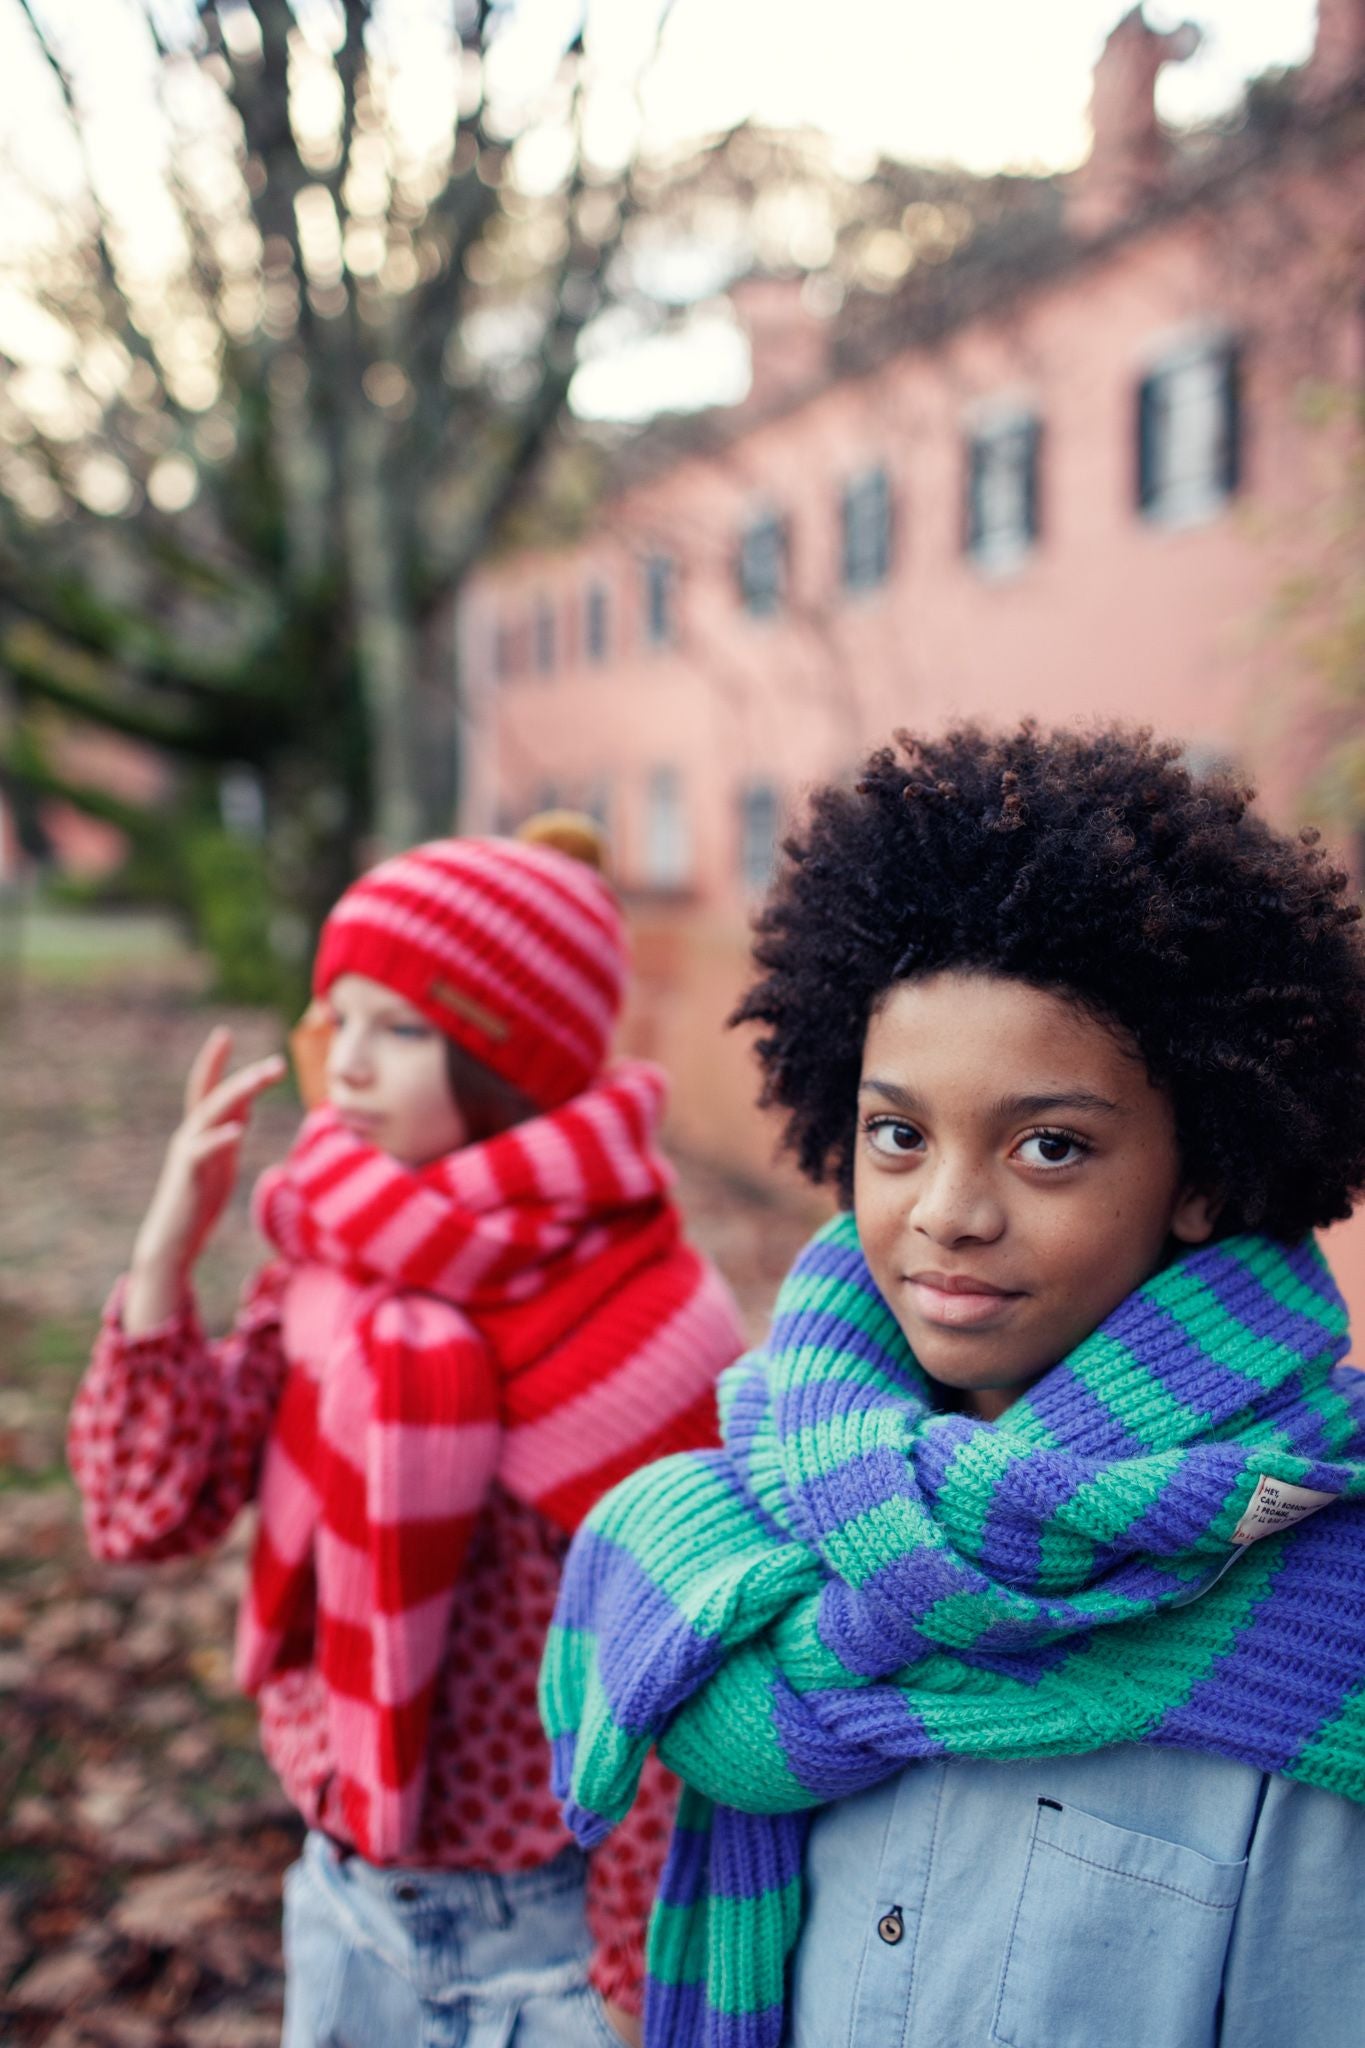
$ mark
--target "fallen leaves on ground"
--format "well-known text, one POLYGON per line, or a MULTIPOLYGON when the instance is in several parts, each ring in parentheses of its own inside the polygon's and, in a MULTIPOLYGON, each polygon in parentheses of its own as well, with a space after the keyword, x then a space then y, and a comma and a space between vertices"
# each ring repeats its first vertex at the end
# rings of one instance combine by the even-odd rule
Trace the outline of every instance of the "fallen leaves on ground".
POLYGON ((244 1534, 215 1557, 144 1569, 99 1567, 86 1555, 77 1502, 69 1486, 0 1491, 0 1806, 6 1814, 0 1890, 0 2039, 63 2048, 175 2048, 219 2040, 245 2048, 277 2042, 281 2007, 279 1927, 281 1873, 296 1851, 301 1832, 256 1749, 249 1706, 202 1683, 195 1661, 228 1643, 242 1576, 244 1534))

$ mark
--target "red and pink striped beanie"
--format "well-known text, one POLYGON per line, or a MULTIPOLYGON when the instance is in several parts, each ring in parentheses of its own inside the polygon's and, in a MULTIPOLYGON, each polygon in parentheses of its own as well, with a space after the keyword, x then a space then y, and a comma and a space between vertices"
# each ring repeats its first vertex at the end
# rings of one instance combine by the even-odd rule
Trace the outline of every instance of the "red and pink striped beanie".
POLYGON ((321 996, 340 974, 360 973, 399 993, 472 1056, 529 1096, 543 1110, 555 1108, 582 1090, 604 1064, 624 994, 628 955, 623 917, 611 888, 590 865, 552 846, 495 838, 453 838, 429 842, 376 865, 343 894, 323 926, 313 974, 314 995, 321 996))

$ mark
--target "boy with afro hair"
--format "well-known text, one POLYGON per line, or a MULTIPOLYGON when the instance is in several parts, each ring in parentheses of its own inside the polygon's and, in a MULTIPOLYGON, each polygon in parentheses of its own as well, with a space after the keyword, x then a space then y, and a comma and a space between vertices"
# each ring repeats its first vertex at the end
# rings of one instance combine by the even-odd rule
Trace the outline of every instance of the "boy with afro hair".
POLYGON ((1029 724, 1001 737, 970 727, 877 752, 856 788, 819 791, 758 924, 758 979, 736 1016, 758 1025, 765 1100, 787 1110, 786 1139, 811 1179, 834 1182, 844 1207, 800 1255, 781 1292, 769 1341, 722 1379, 723 1448, 664 1460, 607 1495, 574 1541, 541 1693, 571 1826, 590 1843, 623 1817, 651 1741, 686 1784, 651 1934, 648 2048, 1097 2048, 1267 2048, 1292 2036, 1329 2048, 1356 2042, 1365 1989, 1365 1380, 1345 1365, 1346 1311, 1311 1232, 1345 1215, 1365 1182, 1365 954, 1346 882, 1312 842, 1271 832, 1232 779, 1192 775, 1175 747, 1122 728, 1048 734, 1029 724))

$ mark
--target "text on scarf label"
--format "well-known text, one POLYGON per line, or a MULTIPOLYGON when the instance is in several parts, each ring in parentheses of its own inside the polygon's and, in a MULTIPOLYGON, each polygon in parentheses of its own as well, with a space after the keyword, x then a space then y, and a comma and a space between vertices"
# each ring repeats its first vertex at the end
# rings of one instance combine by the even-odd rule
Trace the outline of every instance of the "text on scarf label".
POLYGON ((1303 1487, 1262 1474, 1232 1537, 1234 1544, 1246 1544, 1294 1524, 1336 1499, 1337 1494, 1303 1487))

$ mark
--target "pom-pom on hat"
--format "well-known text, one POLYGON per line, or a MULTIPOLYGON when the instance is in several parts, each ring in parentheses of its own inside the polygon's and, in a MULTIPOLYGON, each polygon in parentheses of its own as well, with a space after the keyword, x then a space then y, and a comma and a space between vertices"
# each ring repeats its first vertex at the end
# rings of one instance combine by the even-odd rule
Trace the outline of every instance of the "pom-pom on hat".
POLYGON ((358 879, 341 897, 324 923, 314 967, 313 993, 320 998, 338 977, 350 972, 366 976, 397 992, 468 1053, 548 1111, 571 1098, 593 1079, 605 1061, 623 998, 628 957, 624 922, 615 895, 603 876, 603 842, 592 821, 573 814, 548 814, 530 821, 518 838, 452 838, 428 842, 382 862, 358 879))

